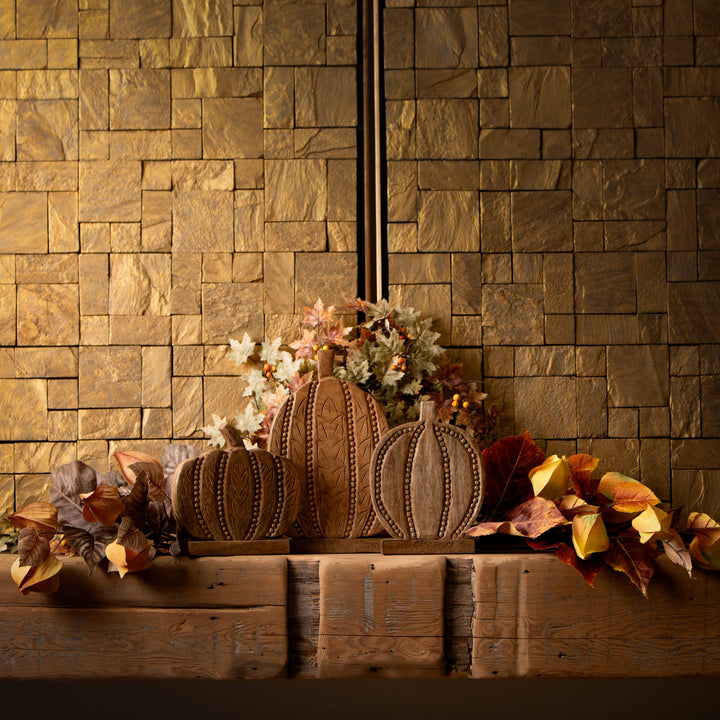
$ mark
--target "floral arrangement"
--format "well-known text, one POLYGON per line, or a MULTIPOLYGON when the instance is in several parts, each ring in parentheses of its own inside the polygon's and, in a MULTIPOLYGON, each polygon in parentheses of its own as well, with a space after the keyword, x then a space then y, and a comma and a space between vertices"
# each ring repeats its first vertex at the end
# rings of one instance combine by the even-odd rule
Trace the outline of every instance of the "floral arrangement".
POLYGON ((684 533, 678 530, 679 512, 661 510, 659 500, 649 487, 634 479, 617 472, 608 472, 598 479, 592 476, 600 461, 588 454, 576 454, 569 457, 545 456, 527 432, 521 436, 503 438, 483 452, 486 470, 486 492, 479 523, 466 532, 467 536, 480 537, 501 534, 521 537, 534 549, 553 549, 561 560, 579 571, 591 586, 599 573, 608 568, 625 573, 645 596, 653 574, 659 544, 670 560, 692 573, 693 564, 704 569, 720 569, 720 525, 704 513, 690 513, 684 533))
POLYGON ((245 333, 241 341, 230 339, 230 359, 246 370, 240 377, 247 384, 243 395, 251 399, 231 420, 213 415, 214 425, 203 427, 211 445, 223 447, 225 443, 219 428, 228 422, 244 435, 248 447, 266 447, 272 421, 280 406, 289 394, 316 377, 318 349, 334 349, 336 353, 335 377, 355 383, 374 397, 383 408, 391 426, 417 419, 421 398, 435 399, 440 420, 460 425, 471 431, 480 446, 485 447, 497 437, 500 413, 494 406, 486 410, 483 404, 486 394, 479 391, 477 383, 465 381, 462 376, 462 364, 449 361, 444 348, 437 344, 440 335, 431 329, 432 321, 414 310, 392 306, 385 300, 375 303, 359 300, 348 302, 343 310, 364 314, 366 319, 355 327, 344 327, 334 306, 327 308, 319 298, 312 308, 306 307, 300 329, 300 338, 285 345, 281 338, 256 343, 245 333), (294 350, 292 355, 284 346, 294 350))

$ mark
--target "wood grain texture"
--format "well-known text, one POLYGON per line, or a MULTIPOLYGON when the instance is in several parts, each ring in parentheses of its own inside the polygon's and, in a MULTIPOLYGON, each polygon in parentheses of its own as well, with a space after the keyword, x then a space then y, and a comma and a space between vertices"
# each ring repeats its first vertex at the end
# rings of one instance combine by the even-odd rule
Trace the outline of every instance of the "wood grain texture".
POLYGON ((352 384, 335 378, 332 374, 334 351, 321 351, 318 355, 319 380, 303 386, 281 406, 273 422, 269 444, 269 451, 289 458, 305 472, 303 496, 295 534, 310 538, 351 538, 372 536, 383 530, 374 512, 370 492, 369 474, 373 450, 389 427, 381 408, 373 398, 352 384))
POLYGON ((287 636, 284 607, 262 607, 226 609, 146 609, 86 608, 81 611, 73 608, 14 608, 12 613, 2 612, 0 616, 0 640, 3 650, 0 660, 0 675, 5 678, 41 678, 140 677, 148 679, 169 678, 194 678, 259 679, 285 677, 287 667, 287 636))
POLYGON ((235 540, 226 541, 220 540, 191 540, 183 544, 183 551, 192 557, 250 555, 260 556, 265 555, 287 555, 290 551, 290 541, 286 538, 268 538, 270 539, 239 541, 235 540))
POLYGON ((371 471, 371 483, 373 506, 387 532, 396 539, 459 539, 475 518, 481 504, 484 490, 484 471, 482 457, 472 438, 459 427, 436 421, 435 404, 425 400, 421 406, 420 420, 401 425, 389 431, 379 443, 372 458, 371 471))
POLYGON ((212 450, 196 458, 191 458, 182 463, 176 472, 172 490, 172 499, 179 527, 193 537, 204 540, 230 541, 235 540, 257 540, 268 537, 278 537, 288 532, 295 520, 300 506, 301 471, 286 458, 274 455, 264 450, 245 450, 240 438, 232 438, 239 444, 226 450, 212 450))

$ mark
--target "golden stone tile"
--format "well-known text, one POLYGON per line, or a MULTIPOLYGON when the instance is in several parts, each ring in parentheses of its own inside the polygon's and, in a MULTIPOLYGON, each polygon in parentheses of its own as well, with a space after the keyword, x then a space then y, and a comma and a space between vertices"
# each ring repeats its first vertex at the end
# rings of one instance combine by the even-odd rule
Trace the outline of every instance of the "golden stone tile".
POLYGON ((233 281, 233 257, 231 253, 203 253, 202 258, 202 283, 228 283, 233 281))
POLYGON ((212 423, 212 415, 216 414, 222 417, 232 418, 237 411, 245 407, 249 399, 242 396, 246 386, 245 382, 235 377, 212 376, 203 378, 204 398, 204 413, 203 424, 212 423))
POLYGON ((109 96, 108 83, 108 70, 94 70, 82 69, 79 74, 79 121, 81 130, 104 130, 109 128, 109 117, 108 100, 109 96))
POLYGON ((326 160, 266 160, 266 221, 313 221, 326 219, 327 197, 327 171, 326 160))
POLYGON ((234 62, 235 66, 263 66, 263 24, 262 7, 236 6, 234 10, 235 32, 236 33, 234 62))
POLYGON ((312 128, 295 130, 293 134, 294 152, 294 158, 357 158, 357 134, 355 128, 312 128))
POLYGON ((293 252, 266 252, 264 256, 265 302, 264 310, 266 314, 288 314, 293 312, 295 308, 294 294, 293 290, 295 283, 295 256, 293 252))
POLYGON ((125 159, 130 160, 136 159, 147 160, 169 160, 172 156, 172 134, 170 130, 116 130, 108 134, 110 159, 115 160, 125 159))
POLYGON ((115 39, 154 38, 167 38, 171 35, 172 15, 172 0, 155 0, 151 3, 147 3, 146 0, 110 0, 109 6, 110 16, 110 36, 115 39))
POLYGON ((482 330, 481 317, 472 315, 466 316, 453 315, 451 321, 451 345, 458 347, 468 346, 479 347, 482 343, 482 330))
POLYGON ((78 407, 78 384, 77 379, 49 379, 47 382, 47 403, 48 409, 58 410, 59 409, 74 409, 78 407))
POLYGON ((192 129, 188 130, 179 129, 171 131, 172 153, 173 157, 179 159, 200 159, 203 153, 202 148, 203 139, 201 130, 196 130, 192 129))
POLYGON ((110 84, 109 99, 111 129, 161 129, 170 128, 170 71, 161 69, 133 69, 129 70, 110 70, 109 75, 110 84))
POLYGON ((17 284, 38 283, 78 283, 78 256, 74 254, 52 254, 50 255, 18 255, 16 263, 16 280, 17 284))
POLYGON ((109 277, 108 255, 100 253, 86 253, 80 254, 79 268, 80 314, 85 315, 100 315, 107 314, 109 308, 108 299, 109 277))
POLYGON ((0 40, 0 69, 25 69, 44 68, 47 63, 47 44, 45 40, 0 40))
POLYGON ((263 104, 261 98, 205 98, 203 102, 202 130, 203 134, 203 156, 209 158, 258 158, 263 156, 263 104), (228 118, 242 118, 242 122, 228 122, 228 118))
POLYGON ((72 0, 16 0, 17 37, 22 38, 36 38, 57 37, 64 38, 76 36, 78 27, 78 17, 77 3, 72 0))
POLYGON ((14 472, 14 443, 2 443, 0 446, 0 473, 5 474, 9 474, 14 472))
POLYGON ((263 188, 264 184, 264 164, 262 159, 255 159, 245 160, 241 159, 234 161, 235 189, 254 189, 263 188))
POLYGON ((349 293, 354 295, 357 282, 357 256, 353 253, 297 253, 295 259, 296 276, 295 291, 295 311, 300 313, 306 305, 312 307, 320 296, 326 305, 342 305, 349 293))
POLYGON ((14 450, 14 466, 16 474, 31 473, 48 473, 61 464, 74 460, 76 456, 76 450, 74 442, 16 442, 14 450))
POLYGON ((175 69, 171 70, 172 82, 172 98, 178 98, 239 97, 255 96, 259 97, 262 93, 262 68, 195 68, 193 69, 175 69))
POLYGON ((38 99, 42 100, 53 99, 78 99, 79 93, 78 70, 58 70, 45 70, 21 71, 17 72, 17 99, 38 99))
POLYGON ((150 39, 140 39, 138 45, 140 60, 140 66, 143 68, 168 68, 170 64, 170 46, 168 38, 154 38, 150 39))
POLYGON ((210 192, 196 191, 181 192, 173 191, 173 250, 181 252, 185 251, 204 252, 229 252, 233 250, 233 194, 229 192, 215 191, 210 192))
MULTIPOLYGON (((16 190, 15 177, 16 173, 15 162, 0 162, 0 192, 10 192, 16 190)), ((14 133, 10 141, 14 145, 14 133)), ((14 158, 14 151, 13 153, 12 152, 14 158)))
POLYGON ((390 223, 387 225, 388 245, 388 250, 390 253, 399 252, 415 252, 418 248, 418 230, 417 223, 390 223))
POLYGON ((327 221, 328 250, 331 252, 355 252, 357 249, 357 222, 349 222, 327 221))
MULTIPOLYGON (((222 345, 206 345, 201 348, 204 352, 204 358, 202 367, 202 374, 206 376, 238 376, 248 371, 250 367, 248 363, 238 366, 232 361, 229 355, 230 346, 227 344, 222 345)), ((271 337, 277 337, 276 334, 271 337)))
POLYGON ((171 347, 143 347, 142 352, 142 405, 148 407, 169 407, 171 402, 171 347))
POLYGON ((142 191, 142 206, 143 210, 142 221, 142 252, 166 252, 171 250, 171 238, 172 222, 171 216, 172 200, 170 191, 142 191))
POLYGON ((142 415, 142 439, 159 439, 164 438, 168 439, 172 437, 172 410, 169 408, 144 408, 142 415))
POLYGON ((110 463, 108 451, 108 440, 89 440, 87 441, 77 441, 77 459, 82 462, 91 466, 98 472, 108 472, 110 469, 110 463))
POLYGON ((78 106, 75 100, 19 100, 17 104, 18 114, 17 137, 17 159, 28 161, 58 161, 78 159, 78 106))
POLYGON ((0 160, 12 163, 15 159, 15 150, 16 128, 17 104, 15 100, 0 100, 0 134, 0 160))
POLYGON ((173 0, 173 32, 175 36, 186 37, 230 36, 233 32, 233 0, 212 0, 199 4, 191 0, 173 0))
POLYGON ((84 408, 141 407, 141 353, 139 347, 81 347, 79 353, 79 407, 84 408))
POLYGON ((203 343, 226 343, 229 337, 242 337, 243 332, 247 332, 252 337, 262 337, 264 328, 262 311, 263 303, 263 286, 257 283, 244 283, 228 284, 204 284, 202 289, 203 321, 203 343))
POLYGON ((295 115, 296 127, 332 127, 355 126, 357 122, 356 70, 349 67, 302 67, 295 70, 295 115))
POLYGON ((80 145, 79 156, 80 160, 108 160, 110 157, 110 135, 108 131, 85 131, 81 130, 79 137, 80 145))
POLYGON ((4 378, 13 379, 15 376, 15 347, 0 347, 0 378, 4 378))
POLYGON ((12 285, 0 285, 0 345, 15 345, 16 341, 16 321, 17 317, 16 306, 16 288, 12 285))
POLYGON ((79 216, 81 222, 124 221, 139 221, 141 217, 141 161, 125 160, 114 160, 112 161, 80 161, 80 209, 79 216))
POLYGON ((441 285, 394 285, 389 287, 389 300, 391 304, 414 308, 425 317, 433 319, 433 329, 441 334, 439 341, 441 345, 449 345, 451 338, 451 287, 448 283, 441 285))
MULTIPOLYGON (((234 190, 233 167, 233 162, 229 160, 181 160, 172 162, 172 188, 177 191, 230 191, 234 190)), ((262 164, 262 160, 254 161, 262 164)))
POLYGON ((265 321, 266 335, 273 338, 277 337, 281 337, 290 343, 290 338, 295 338, 299 337, 299 330, 302 317, 298 315, 285 313, 283 314, 269 314, 265 316, 265 321))
POLYGON ((281 251, 294 251, 299 252, 324 251, 326 247, 326 225, 322 222, 284 222, 280 223, 266 223, 265 228, 265 250, 274 252, 281 251))
POLYGON ((0 98, 7 99, 16 99, 16 78, 17 74, 16 71, 0 70, 0 98))
POLYGON ((203 389, 201 377, 174 377, 172 381, 173 434, 173 438, 203 437, 200 428, 204 425, 203 418, 203 389))
POLYGON ((0 255, 0 284, 15 284, 15 279, 16 255, 0 255))
POLYGON ((113 223, 110 225, 111 241, 111 248, 114 253, 121 252, 139 252, 141 249, 141 227, 140 223, 113 223))
POLYGON ((126 452, 133 450, 145 453, 160 460, 163 450, 168 441, 166 440, 150 440, 132 439, 130 440, 110 440, 108 450, 108 462, 111 470, 119 470, 117 462, 113 456, 115 452, 122 451, 126 452))
POLYGON ((51 484, 51 476, 48 474, 26 474, 26 475, 15 475, 15 506, 19 509, 33 502, 45 501, 49 501, 49 491, 51 484))
POLYGON ((14 477, 12 474, 0 474, 0 517, 4 517, 12 512, 16 509, 14 503, 15 494, 14 477))
POLYGON ((265 130, 263 135, 264 143, 263 156, 268 159, 288 159, 294 157, 294 132, 288 129, 283 129, 279 130, 265 130))
POLYGON ((264 7, 264 60, 266 65, 311 65, 324 64, 326 58, 325 51, 326 16, 325 5, 272 5, 264 7))
POLYGON ((0 226, 4 230, 0 234, 0 252, 29 253, 41 253, 47 251, 48 242, 47 219, 47 194, 41 192, 21 193, 0 193, 0 226))
POLYGON ((173 376, 199 376, 203 374, 204 363, 203 346, 180 346, 173 349, 173 363, 172 372, 173 376))
POLYGON ((170 38, 169 43, 169 66, 176 68, 217 67, 233 66, 233 39, 229 37, 203 37, 201 38, 170 38))
POLYGON ((86 39, 81 38, 79 45, 79 55, 81 59, 81 69, 137 68, 139 64, 138 40, 128 40, 112 41, 100 38, 86 39))
POLYGON ((292 128, 294 124, 294 71, 292 67, 265 67, 264 72, 264 84, 263 88, 264 100, 264 128, 292 128))
POLYGON ((108 345, 109 341, 109 318, 104 315, 91 315, 89 316, 81 316, 80 333, 80 345, 108 345))
POLYGON ((235 253, 232 258, 232 282, 236 283, 249 282, 259 282, 263 280, 263 253, 235 253))
POLYGON ((110 409, 105 408, 101 409, 82 409, 78 411, 78 440, 126 439, 139 438, 141 427, 141 408, 118 408, 110 409))
POLYGON ((187 129, 196 128, 202 127, 202 101, 199 99, 173 99, 172 104, 172 129, 181 128, 187 129))
POLYGON ((355 36, 328 36, 326 39, 326 49, 328 65, 336 66, 341 65, 350 65, 355 66, 357 63, 357 41, 355 36))
POLYGON ((170 309, 173 315, 193 315, 200 312, 201 290, 201 267, 202 255, 198 253, 191 253, 173 252, 172 257, 172 283, 170 309))
POLYGON ((202 340, 202 319, 200 315, 172 315, 172 341, 173 345, 186 345, 199 344, 202 340))
POLYGON ((167 161, 143 161, 142 166, 142 190, 172 190, 172 164, 167 161))
POLYGON ((76 191, 78 187, 77 162, 44 162, 16 162, 16 186, 18 191, 76 191))
POLYGON ((78 412, 75 410, 62 410, 48 412, 48 440, 52 442, 76 441, 78 437, 78 412))
MULTIPOLYGON (((81 59, 83 52, 83 44, 87 42, 98 41, 106 41, 109 37, 109 12, 105 9, 97 10, 93 9, 79 12, 79 28, 78 32, 81 45, 80 47, 81 59)), ((81 65, 85 67, 84 57, 81 61, 81 65)))
POLYGON ((135 344, 150 345, 164 345, 169 344, 171 335, 171 324, 169 316, 162 317, 156 316, 110 316, 109 341, 111 345, 131 345, 135 344))
POLYGON ((18 344, 38 346, 77 345, 79 338, 78 285, 37 285, 29 284, 18 287, 17 297, 18 319, 17 334, 18 344))
POLYGON ((78 66, 78 42, 76 38, 70 38, 66 39, 49 39, 47 51, 48 53, 48 68, 55 69, 76 69, 78 66))
POLYGON ((77 376, 77 348, 62 347, 44 348, 18 348, 16 350, 15 362, 16 366, 16 378, 46 378, 69 377, 77 376))
POLYGON ((78 197, 76 192, 49 192, 48 197, 48 237, 49 249, 51 253, 61 253, 76 252, 79 248, 78 217, 78 197))
POLYGON ((16 35, 16 24, 15 5, 14 0, 3 0, 0 4, 0 39, 13 39, 16 35))

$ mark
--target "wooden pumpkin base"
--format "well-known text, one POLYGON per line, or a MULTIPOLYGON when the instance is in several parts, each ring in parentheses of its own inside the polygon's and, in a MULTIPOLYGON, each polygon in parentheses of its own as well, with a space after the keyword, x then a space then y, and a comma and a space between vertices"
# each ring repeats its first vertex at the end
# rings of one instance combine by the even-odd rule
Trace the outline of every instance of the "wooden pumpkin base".
POLYGON ((445 554, 466 554, 475 552, 475 542, 473 538, 462 538, 460 539, 386 539, 382 541, 382 554, 387 555, 422 555, 445 554))
POLYGON ((322 539, 296 538, 290 539, 291 553, 296 554, 332 554, 355 553, 381 553, 383 538, 356 538, 322 539))
POLYGON ((180 544, 184 553, 192 557, 211 556, 269 555, 281 555, 290 554, 290 541, 286 538, 271 538, 258 540, 236 541, 202 540, 187 540, 180 544))

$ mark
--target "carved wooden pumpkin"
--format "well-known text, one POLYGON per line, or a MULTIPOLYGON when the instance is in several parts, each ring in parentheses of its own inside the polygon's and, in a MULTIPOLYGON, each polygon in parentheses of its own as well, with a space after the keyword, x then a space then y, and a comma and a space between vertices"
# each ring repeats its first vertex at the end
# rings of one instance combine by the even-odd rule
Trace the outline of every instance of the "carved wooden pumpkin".
POLYGON ((480 508, 484 489, 484 468, 481 453, 470 436, 459 427, 436 421, 435 402, 425 401, 421 405, 420 420, 395 427, 382 439, 376 449, 372 459, 371 480, 374 507, 385 528, 395 539, 440 539, 459 538, 471 524, 480 508))
POLYGON ((311 538, 351 538, 371 536, 383 531, 372 507, 369 479, 372 451, 389 427, 381 407, 372 397, 351 383, 333 377, 334 350, 318 353, 318 380, 303 386, 281 406, 271 428, 269 447, 272 452, 288 457, 305 471, 302 503, 295 530, 299 536, 311 538))
POLYGON ((229 446, 227 450, 214 449, 198 457, 186 459, 176 470, 172 490, 172 501, 178 526, 196 538, 212 540, 250 540, 280 536, 287 533, 296 518, 300 502, 301 471, 287 459, 263 450, 246 450, 239 434, 230 425, 221 429, 229 446))

